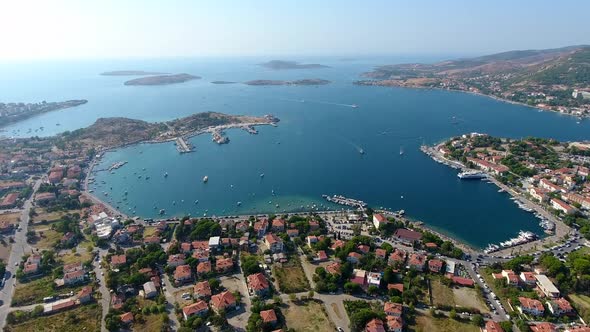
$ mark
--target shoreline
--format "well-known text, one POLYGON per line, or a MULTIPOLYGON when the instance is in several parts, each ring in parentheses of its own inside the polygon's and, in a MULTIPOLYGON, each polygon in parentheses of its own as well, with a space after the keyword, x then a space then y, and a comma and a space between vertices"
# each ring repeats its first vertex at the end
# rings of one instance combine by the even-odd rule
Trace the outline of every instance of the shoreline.
POLYGON ((544 112, 550 112, 562 115, 585 119, 590 119, 590 115, 577 115, 569 113, 564 113, 554 110, 547 108, 542 108, 524 103, 516 101, 505 99, 497 96, 485 94, 481 92, 445 88, 437 87, 415 86, 393 85, 365 84, 359 84, 353 82, 353 84, 361 86, 375 87, 396 88, 410 89, 423 90, 436 90, 462 93, 474 95, 484 97, 490 98, 497 101, 510 104, 522 106, 538 110, 544 112))
MULTIPOLYGON (((502 256, 518 254, 524 251, 535 250, 539 245, 543 246, 552 243, 558 242, 568 235, 571 231, 570 227, 566 225, 560 220, 556 218, 540 206, 514 190, 510 187, 501 183, 491 175, 486 178, 499 188, 502 189, 512 197, 520 201, 555 224, 555 233, 530 242, 506 248, 487 254, 491 256, 502 256)), ((445 165, 449 167, 456 168, 469 169, 463 164, 457 161, 451 160, 446 158, 432 146, 423 146, 420 150, 433 159, 438 160, 445 165)))

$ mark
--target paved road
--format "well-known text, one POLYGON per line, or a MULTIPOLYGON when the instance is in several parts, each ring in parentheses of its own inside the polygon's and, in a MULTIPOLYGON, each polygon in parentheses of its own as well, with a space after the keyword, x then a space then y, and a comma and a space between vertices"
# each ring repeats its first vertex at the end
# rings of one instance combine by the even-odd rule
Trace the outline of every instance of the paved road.
POLYGON ((6 319, 13 295, 16 284, 16 278, 13 278, 16 272, 17 268, 14 264, 21 261, 23 254, 31 252, 31 248, 26 241, 26 235, 30 218, 28 213, 33 205, 33 199, 36 192, 41 184, 44 177, 35 182, 33 186, 33 192, 30 198, 24 202, 19 225, 21 229, 20 231, 15 231, 14 240, 16 241, 12 245, 11 252, 8 260, 6 269, 9 274, 10 272, 10 278, 6 280, 4 287, 0 292, 0 329, 3 329, 6 323, 6 319))
POLYGON ((93 262, 93 268, 96 276, 99 280, 99 291, 102 297, 100 301, 102 307, 101 332, 107 332, 105 325, 105 318, 109 310, 110 302, 110 293, 107 287, 105 278, 102 274, 104 273, 100 266, 100 262, 103 261, 108 251, 105 249, 99 249, 99 255, 98 253, 99 260, 93 262))
POLYGON ((238 265, 240 269, 240 272, 231 276, 239 279, 239 291, 242 295, 242 307, 238 313, 231 313, 228 316, 228 320, 229 324, 233 326, 237 331, 245 331, 249 317, 251 313, 251 300, 249 294, 245 277, 243 272, 241 268, 241 262, 242 261, 238 260, 238 265))
POLYGON ((160 270, 161 278, 163 281, 167 291, 164 291, 164 294, 168 303, 166 307, 170 320, 169 324, 171 329, 174 331, 179 330, 180 324, 175 313, 174 303, 176 302, 172 292, 176 289, 170 282, 168 276, 161 272, 160 270))

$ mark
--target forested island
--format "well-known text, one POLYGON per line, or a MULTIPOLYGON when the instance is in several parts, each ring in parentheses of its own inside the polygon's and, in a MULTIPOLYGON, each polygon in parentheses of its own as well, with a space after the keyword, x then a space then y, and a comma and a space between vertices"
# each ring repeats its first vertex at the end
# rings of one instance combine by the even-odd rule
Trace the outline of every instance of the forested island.
POLYGON ((201 77, 184 73, 179 74, 151 76, 134 79, 125 82, 124 85, 130 85, 134 86, 139 85, 165 85, 179 83, 183 83, 192 80, 200 79, 201 77))
POLYGON ((318 64, 302 64, 294 61, 272 60, 267 62, 259 64, 261 66, 270 69, 276 70, 295 69, 314 69, 329 68, 329 66, 318 64))
POLYGON ((87 100, 67 100, 69 101, 57 102, 49 102, 43 101, 39 103, 0 103, 0 127, 6 126, 10 124, 18 122, 43 113, 74 107, 87 103, 87 100))
POLYGON ((254 80, 243 83, 247 85, 262 86, 272 86, 295 85, 326 85, 332 82, 327 80, 321 79, 304 79, 288 81, 286 80, 264 80, 254 80))
POLYGON ((119 71, 110 71, 101 73, 100 75, 107 76, 140 76, 157 75, 161 75, 166 74, 168 73, 158 72, 141 71, 137 70, 121 70, 119 71))

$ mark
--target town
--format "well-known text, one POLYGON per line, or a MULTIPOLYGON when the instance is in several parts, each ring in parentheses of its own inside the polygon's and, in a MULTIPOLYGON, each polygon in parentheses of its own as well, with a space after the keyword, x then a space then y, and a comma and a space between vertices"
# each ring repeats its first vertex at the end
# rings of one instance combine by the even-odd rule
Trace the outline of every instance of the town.
POLYGON ((62 330, 83 326, 86 330, 189 331, 201 329, 259 331, 294 330, 337 331, 589 331, 585 324, 590 318, 589 290, 590 272, 588 208, 588 147, 580 143, 563 143, 540 139, 506 140, 475 133, 452 139, 426 151, 440 161, 479 170, 524 202, 550 214, 546 219, 554 224, 548 238, 485 253, 463 247, 438 233, 392 212, 372 209, 362 202, 339 211, 315 212, 278 215, 256 215, 210 218, 172 218, 156 220, 125 216, 97 199, 84 187, 94 153, 56 152, 47 141, 40 138, 32 148, 16 145, 6 148, 3 165, 1 230, 3 270, 0 321, 7 331, 22 331, 48 324, 62 330))
MULTIPOLYGON (((68 100, 70 101, 58 102, 48 102, 44 101, 37 103, 0 103, 0 126, 5 126, 9 124, 24 120, 33 116, 47 112, 73 107, 87 103, 87 100, 68 100)), ((35 132, 44 130, 44 128, 35 128, 35 132)), ((32 129, 28 130, 30 134, 32 129)))

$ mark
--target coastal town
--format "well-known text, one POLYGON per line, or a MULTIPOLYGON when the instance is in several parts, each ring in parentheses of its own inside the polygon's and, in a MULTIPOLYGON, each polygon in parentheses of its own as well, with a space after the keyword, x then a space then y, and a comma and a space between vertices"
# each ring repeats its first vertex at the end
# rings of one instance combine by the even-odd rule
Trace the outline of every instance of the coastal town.
MULTIPOLYGON (((88 100, 70 100, 62 102, 50 102, 44 101, 37 103, 6 103, 0 102, 0 127, 6 126, 13 123, 24 120, 37 115, 48 112, 74 107, 81 105, 86 104, 88 100)), ((35 128, 34 131, 36 133, 45 129, 41 127, 39 128, 35 128)), ((31 133, 33 129, 29 129, 28 133, 31 133)))
POLYGON ((510 193, 522 208, 538 214, 548 234, 538 234, 534 238, 492 245, 485 251, 475 250, 404 216, 404 211, 377 210, 360 200, 337 195, 323 197, 344 209, 332 211, 197 218, 186 216, 154 220, 124 214, 92 195, 87 186, 95 156, 102 153, 90 145, 74 150, 56 150, 52 139, 24 139, 5 147, 2 159, 2 212, 1 217, 3 271, 0 322, 7 331, 35 330, 35 326, 52 324, 62 330, 81 324, 88 330, 176 331, 213 330, 273 331, 277 330, 400 331, 454 330, 465 331, 589 331, 585 324, 590 318, 588 295, 590 275, 588 204, 588 146, 582 143, 565 143, 541 139, 507 140, 474 133, 453 138, 434 147, 422 147, 435 160, 461 169, 460 178, 493 181, 503 191, 510 193))

